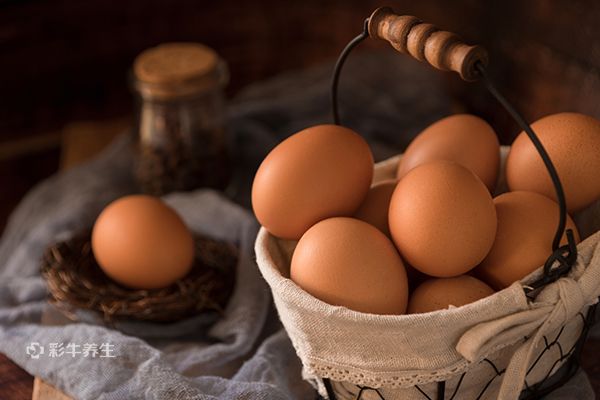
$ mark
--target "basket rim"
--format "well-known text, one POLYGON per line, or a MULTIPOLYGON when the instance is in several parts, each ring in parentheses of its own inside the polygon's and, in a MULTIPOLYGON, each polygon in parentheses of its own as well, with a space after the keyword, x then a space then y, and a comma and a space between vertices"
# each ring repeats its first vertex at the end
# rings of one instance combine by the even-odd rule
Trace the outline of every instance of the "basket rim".
POLYGON ((270 234, 265 228, 261 226, 256 241, 256 251, 262 253, 262 247, 268 251, 266 262, 258 262, 259 268, 265 279, 271 288, 279 293, 285 293, 297 299, 301 300, 303 304, 312 304, 305 311, 320 312, 338 316, 352 321, 372 324, 378 319, 383 326, 393 324, 409 322, 411 323, 422 322, 424 318, 430 320, 434 320, 439 317, 445 318, 447 315, 463 313, 477 313, 487 307, 487 303, 501 296, 506 299, 514 299, 513 305, 523 311, 528 309, 528 302, 520 281, 514 283, 510 286, 491 295, 460 307, 455 307, 423 313, 411 314, 378 314, 356 311, 343 306, 332 305, 317 298, 304 290, 289 278, 283 275, 276 261, 271 258, 271 252, 277 246, 281 252, 278 242, 282 240, 270 234))

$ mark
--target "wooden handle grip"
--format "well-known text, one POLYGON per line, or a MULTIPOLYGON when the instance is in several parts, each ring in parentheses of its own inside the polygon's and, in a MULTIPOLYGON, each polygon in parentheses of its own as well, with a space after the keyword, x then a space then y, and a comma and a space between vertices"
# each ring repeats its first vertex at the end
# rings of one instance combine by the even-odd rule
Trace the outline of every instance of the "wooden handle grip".
POLYGON ((388 41, 394 48, 400 52, 409 54, 420 61, 424 61, 441 70, 449 70, 457 72, 465 81, 473 81, 479 79, 479 74, 475 66, 478 61, 486 67, 488 60, 487 52, 481 46, 470 46, 464 43, 453 33, 440 30, 433 25, 423 22, 414 16, 403 16, 396 14, 390 7, 381 7, 373 12, 369 19, 368 28, 369 36, 375 39, 382 39, 388 41))

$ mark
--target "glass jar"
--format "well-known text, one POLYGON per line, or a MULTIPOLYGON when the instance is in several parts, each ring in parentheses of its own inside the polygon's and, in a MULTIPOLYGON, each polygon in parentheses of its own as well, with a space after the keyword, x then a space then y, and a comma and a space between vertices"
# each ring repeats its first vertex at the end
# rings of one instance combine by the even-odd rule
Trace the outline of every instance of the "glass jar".
POLYGON ((138 98, 137 122, 138 148, 135 166, 135 174, 143 192, 154 195, 162 195, 170 192, 191 190, 202 187, 222 189, 226 186, 229 176, 229 164, 227 156, 225 129, 225 101, 224 88, 228 80, 227 64, 211 49, 198 43, 167 43, 144 51, 136 58, 133 68, 133 86, 138 98))

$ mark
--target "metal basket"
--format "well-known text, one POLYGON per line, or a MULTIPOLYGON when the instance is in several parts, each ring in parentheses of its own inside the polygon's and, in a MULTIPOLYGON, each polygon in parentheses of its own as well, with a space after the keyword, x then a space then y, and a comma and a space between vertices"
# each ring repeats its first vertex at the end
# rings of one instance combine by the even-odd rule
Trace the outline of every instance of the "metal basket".
MULTIPOLYGON (((363 31, 348 43, 338 58, 332 77, 331 98, 334 123, 340 125, 337 96, 340 74, 347 57, 354 48, 368 37, 386 40, 399 52, 406 53, 439 69, 456 71, 466 81, 480 80, 494 98, 498 101, 530 139, 541 157, 554 185, 559 205, 559 221, 553 241, 553 252, 544 265, 543 275, 524 289, 528 298, 533 299, 542 288, 568 274, 577 259, 577 250, 571 229, 565 231, 567 211, 564 191, 556 170, 550 158, 533 129, 498 90, 486 70, 488 59, 486 51, 479 46, 469 46, 460 41, 454 34, 442 31, 411 16, 399 16, 386 6, 376 10, 364 23, 363 31), (566 245, 560 246, 560 241, 565 232, 568 240, 566 245)), ((543 346, 537 357, 529 368, 528 375, 533 374, 540 361, 546 357, 554 357, 555 361, 536 384, 526 385, 520 399, 536 399, 548 394, 568 381, 579 369, 581 352, 590 328, 594 322, 596 304, 578 314, 577 329, 578 337, 566 346, 562 343, 565 325, 552 337, 544 336, 543 346)), ((329 399, 386 399, 386 390, 322 379, 329 399)), ((417 385, 413 387, 414 391, 420 393, 423 399, 465 399, 461 395, 461 386, 468 380, 469 370, 449 381, 438 382, 434 391, 427 391, 417 385)), ((486 357, 482 362, 490 371, 490 379, 480 382, 481 388, 477 400, 489 395, 490 388, 501 380, 505 370, 486 357)))

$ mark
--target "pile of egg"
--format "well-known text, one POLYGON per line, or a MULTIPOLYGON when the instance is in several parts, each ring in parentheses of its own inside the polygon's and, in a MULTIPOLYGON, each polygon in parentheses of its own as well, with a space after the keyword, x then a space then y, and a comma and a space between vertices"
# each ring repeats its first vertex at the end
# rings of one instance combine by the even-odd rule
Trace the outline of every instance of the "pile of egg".
MULTIPOLYGON (((461 306, 488 296, 523 278, 542 265, 551 253, 559 215, 554 188, 540 156, 524 132, 519 134, 512 145, 506 161, 505 174, 509 191, 493 197, 501 167, 499 143, 495 132, 487 122, 473 115, 459 114, 439 120, 421 132, 407 148, 398 165, 396 179, 372 185, 374 170, 373 156, 366 141, 351 129, 334 125, 319 125, 302 130, 283 141, 270 152, 257 171, 252 190, 252 205, 257 219, 271 234, 280 238, 298 241, 291 260, 289 276, 300 287, 321 301, 365 313, 388 314, 420 313, 461 306)), ((560 113, 541 118, 532 125, 554 164, 563 185, 570 215, 600 199, 600 121, 582 114, 560 113)), ((569 216, 566 225, 579 238, 574 222, 569 216)))

